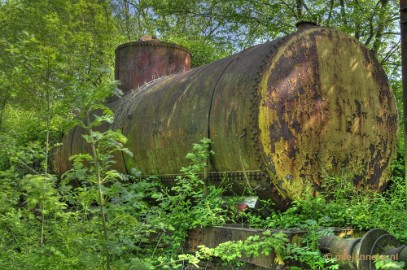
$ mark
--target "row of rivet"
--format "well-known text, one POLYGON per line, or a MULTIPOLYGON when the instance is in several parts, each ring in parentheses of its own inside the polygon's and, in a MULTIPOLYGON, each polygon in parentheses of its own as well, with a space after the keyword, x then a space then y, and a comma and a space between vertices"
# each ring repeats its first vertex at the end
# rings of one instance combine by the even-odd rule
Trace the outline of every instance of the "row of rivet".
POLYGON ((259 104, 261 99, 261 95, 259 87, 262 77, 268 65, 270 60, 278 49, 291 35, 273 41, 269 49, 269 53, 265 57, 262 62, 262 65, 260 65, 260 71, 256 73, 258 77, 254 79, 254 84, 252 90, 252 96, 250 99, 251 104, 250 113, 250 121, 251 145, 254 147, 255 151, 256 160, 261 171, 260 178, 264 179, 270 183, 271 189, 280 200, 280 202, 284 202, 283 197, 279 193, 277 189, 274 184, 270 182, 270 177, 267 171, 265 163, 262 159, 261 144, 258 139, 259 129, 257 119, 259 111, 259 104))
POLYGON ((181 50, 186 52, 190 53, 186 48, 176 44, 168 43, 159 41, 155 42, 137 41, 133 42, 131 42, 120 45, 116 48, 116 51, 126 47, 138 47, 142 46, 159 47, 164 47, 181 50))
MULTIPOLYGON (((241 181, 245 180, 245 176, 243 172, 211 172, 213 173, 209 173, 207 181, 208 180, 214 182, 222 181, 221 180, 226 177, 228 180, 235 181, 241 181)), ((255 172, 246 172, 247 175, 250 181, 259 181, 263 178, 264 174, 264 173, 257 171, 253 171, 255 172)), ((167 181, 173 181, 178 177, 175 175, 161 175, 163 176, 158 176, 158 180, 166 182, 167 181)), ((203 178, 203 174, 199 174, 200 177, 203 178)))

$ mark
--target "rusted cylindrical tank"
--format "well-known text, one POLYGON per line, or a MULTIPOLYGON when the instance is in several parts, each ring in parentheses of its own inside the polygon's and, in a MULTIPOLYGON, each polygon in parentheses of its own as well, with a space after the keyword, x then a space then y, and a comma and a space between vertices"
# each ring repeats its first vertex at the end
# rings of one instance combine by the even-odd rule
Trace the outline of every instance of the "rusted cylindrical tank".
MULTIPOLYGON (((340 177, 356 188, 382 190, 388 181, 390 172, 389 164, 394 154, 398 126, 395 100, 386 75, 372 53, 355 39, 334 29, 317 27, 306 27, 299 31, 274 41, 247 49, 237 54, 201 67, 153 81, 139 88, 138 92, 130 92, 110 105, 116 109, 116 120, 112 127, 122 129, 129 140, 127 146, 134 154, 133 158, 124 155, 120 161, 128 172, 134 166, 147 175, 157 175, 163 180, 171 180, 186 163, 185 154, 190 151, 191 145, 208 136, 213 142, 212 149, 216 152, 208 165, 209 176, 208 181, 217 184, 224 175, 231 179, 236 195, 251 190, 262 198, 270 198, 276 203, 276 207, 285 208, 289 201, 305 194, 316 194, 329 184, 327 177, 340 177)), ((70 151, 69 145, 79 145, 80 133, 71 135, 65 151, 70 151)))
POLYGON ((116 50, 115 80, 120 81, 120 89, 125 93, 142 85, 148 82, 164 76, 184 72, 190 70, 191 55, 184 47, 171 43, 163 42, 154 37, 146 36, 135 42, 131 42, 120 45, 116 50))

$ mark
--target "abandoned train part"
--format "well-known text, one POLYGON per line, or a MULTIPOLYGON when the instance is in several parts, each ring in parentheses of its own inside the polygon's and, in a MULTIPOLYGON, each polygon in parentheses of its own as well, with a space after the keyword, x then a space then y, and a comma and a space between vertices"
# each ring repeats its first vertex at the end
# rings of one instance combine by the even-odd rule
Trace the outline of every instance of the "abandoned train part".
MULTIPOLYGON (((117 50, 116 77, 122 81, 125 94, 122 98, 111 101, 108 105, 115 111, 115 121, 111 128, 120 129, 128 139, 127 146, 135 156, 117 155, 117 168, 125 173, 135 166, 146 175, 156 175, 164 181, 174 179, 181 167, 187 165, 185 156, 192 144, 205 137, 212 139, 215 156, 208 161, 208 183, 218 184, 224 175, 232 181, 235 194, 242 194, 245 189, 251 189, 261 198, 273 200, 277 208, 285 209, 290 201, 306 193, 316 195, 327 185, 327 177, 348 175, 342 179, 357 188, 381 191, 386 187, 390 173, 389 165, 394 154, 398 127, 396 103, 385 72, 371 52, 352 37, 334 29, 302 24, 297 32, 270 42, 249 48, 237 54, 197 68, 189 70, 190 55, 185 49, 177 45, 153 40, 142 41, 121 45, 117 50)), ((82 138, 83 130, 76 128, 64 137, 62 146, 56 156, 56 169, 60 174, 69 168, 68 156, 87 150, 82 138)))
MULTIPOLYGON (((322 236, 318 239, 318 248, 327 259, 335 259, 340 269, 365 270, 375 270, 375 260, 383 260, 387 258, 393 261, 405 262, 405 269, 407 269, 407 246, 402 244, 393 236, 384 230, 378 229, 373 229, 365 233, 356 231, 349 228, 330 228, 336 235, 322 236)), ((199 246, 204 246, 214 248, 220 244, 230 241, 243 241, 249 237, 257 236, 260 237, 274 237, 271 235, 282 232, 287 236, 289 242, 296 245, 301 246, 301 239, 308 232, 297 229, 277 229, 269 231, 265 230, 232 226, 214 226, 206 228, 197 228, 189 231, 188 240, 185 247, 188 252, 195 252, 199 250, 199 246)), ((261 254, 256 257, 243 255, 239 260, 267 269, 288 269, 279 264, 280 261, 276 259, 278 255, 272 250, 269 255, 261 254)), ((297 265, 302 265, 295 261, 291 261, 288 266, 297 265)))

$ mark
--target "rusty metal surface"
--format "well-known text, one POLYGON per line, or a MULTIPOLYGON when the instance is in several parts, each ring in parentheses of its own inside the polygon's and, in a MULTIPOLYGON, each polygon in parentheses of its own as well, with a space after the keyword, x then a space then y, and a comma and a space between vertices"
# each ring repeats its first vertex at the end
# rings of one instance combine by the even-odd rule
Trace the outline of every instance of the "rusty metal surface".
MULTIPOLYGON (((385 258, 385 256, 393 260, 407 262, 407 247, 399 242, 396 238, 385 231, 380 229, 373 229, 365 233, 347 228, 330 228, 335 235, 323 236, 318 240, 318 247, 323 255, 327 258, 335 258, 341 269, 350 269, 367 270, 376 269, 374 265, 375 258, 385 258)), ((199 246, 203 245, 207 247, 214 248, 220 244, 230 241, 243 241, 251 236, 263 236, 267 230, 240 227, 227 225, 228 226, 217 226, 205 228, 198 228, 189 231, 186 248, 188 252, 194 252, 199 250, 199 246)), ((276 255, 272 251, 270 255, 264 255, 262 254, 257 257, 248 257, 243 255, 239 260, 269 269, 280 269, 281 265, 276 264, 276 255)), ((271 231, 271 235, 279 232, 283 232, 287 235, 289 243, 295 243, 301 246, 301 239, 307 232, 302 230, 294 229, 288 229, 282 230, 276 229, 271 231)), ((298 262, 290 261, 288 266, 299 265, 298 262)))
POLYGON ((53 157, 53 162, 52 167, 54 172, 60 175, 67 171, 71 168, 71 163, 70 165, 69 159, 72 154, 71 152, 72 144, 74 141, 72 137, 72 136, 75 132, 75 127, 74 129, 64 135, 61 142, 61 146, 60 146, 56 148, 52 151, 53 157))
POLYGON ((382 190, 387 184, 390 174, 389 163, 394 154, 398 127, 395 99, 384 71, 371 53, 356 40, 338 31, 320 28, 313 28, 300 32, 292 37, 278 49, 264 72, 260 85, 261 100, 259 106, 258 127, 260 131, 259 141, 261 142, 263 157, 269 175, 274 175, 272 180, 283 194, 290 198, 298 198, 305 193, 316 194, 328 183, 326 177, 340 177, 356 187, 377 190, 382 190))
MULTIPOLYGON (((208 137, 208 116, 211 102, 212 90, 220 73, 223 68, 221 64, 216 66, 207 66, 160 80, 140 89, 140 93, 131 93, 123 99, 128 109, 123 126, 123 132, 129 139, 127 147, 134 153, 134 159, 126 158, 125 162, 127 167, 137 166, 144 174, 151 175, 177 174, 181 167, 187 165, 186 153, 190 152, 192 144, 198 142, 204 137, 208 137)), ((220 62, 227 63, 227 59, 220 62)))
MULTIPOLYGON (((198 246, 203 245, 212 248, 217 247, 219 244, 230 241, 243 241, 252 236, 258 236, 262 237, 267 230, 261 229, 256 229, 250 228, 227 225, 225 226, 216 226, 205 228, 198 228, 189 231, 185 249, 189 252, 194 252, 198 250, 198 246)), ((239 260, 262 267, 266 269, 281 269, 282 266, 275 263, 276 255, 272 252, 268 255, 261 254, 256 257, 248 257, 243 255, 239 260)), ((306 232, 306 231, 295 229, 290 229, 282 230, 276 229, 274 230, 269 230, 273 234, 283 232, 287 235, 289 242, 300 245, 301 239, 306 232)), ((352 236, 356 233, 352 229, 346 228, 331 228, 336 235, 343 235, 352 236)), ((298 262, 291 261, 292 265, 298 265, 298 262)))
POLYGON ((155 79, 172 74, 180 73, 190 70, 191 55, 186 48, 178 45, 161 41, 157 39, 148 39, 135 42, 131 42, 120 45, 116 50, 115 80, 120 81, 120 89, 125 93, 155 79))
POLYGON ((404 254, 405 245, 401 245, 399 241, 392 235, 381 229, 371 229, 359 238, 349 238, 345 239, 337 236, 323 236, 318 241, 320 250, 327 254, 327 258, 335 258, 342 269, 348 269, 371 270, 375 269, 375 260, 388 258, 394 261, 399 261, 407 263, 407 258, 404 254))
MULTIPOLYGON (((92 154, 92 152, 90 144, 85 141, 82 135, 88 135, 88 131, 78 125, 69 132, 64 135, 61 142, 63 144, 57 148, 54 154, 53 167, 54 172, 60 175, 71 169, 71 163, 68 158, 74 155, 84 153, 92 154)), ((127 169, 124 162, 123 153, 119 152, 113 153, 113 158, 114 162, 110 166, 111 169, 115 169, 121 172, 128 173, 127 169)), ((103 123, 102 125, 94 128, 94 131, 104 132, 110 128, 117 129, 117 128, 107 123, 103 123)), ((113 111, 117 111, 121 103, 120 100, 117 99, 107 104, 107 106, 113 111)), ((92 112, 91 117, 90 116, 92 122, 94 116, 92 112)))
MULTIPOLYGON (((209 183, 218 183, 222 175, 227 175, 234 187, 234 193, 240 195, 252 191, 263 199, 273 199, 277 208, 285 209, 291 200, 306 194, 318 194, 327 184, 326 177, 341 177, 355 187, 382 190, 388 181, 390 172, 389 163, 394 154, 397 129, 397 115, 395 100, 384 72, 371 53, 353 38, 333 29, 312 27, 277 40, 250 48, 238 54, 192 70, 151 81, 110 104, 117 114, 113 128, 120 128, 129 139, 127 146, 134 154, 134 159, 126 156, 116 158, 123 172, 136 166, 144 175, 156 175, 169 181, 187 162, 185 155, 190 151, 191 145, 208 136, 213 142, 212 148, 216 155, 208 162, 209 183)), ((66 145, 66 152, 60 159, 85 149, 78 129, 66 145)), ((63 169, 69 166, 59 165, 63 169)))
MULTIPOLYGON (((211 227, 191 230, 189 233, 186 248, 188 252, 194 252, 198 250, 198 246, 203 245, 207 247, 213 248, 218 246, 219 244, 230 241, 243 241, 250 236, 263 236, 265 230, 245 228, 230 227, 218 226, 211 227)), ((276 265, 274 261, 277 255, 272 252, 268 256, 262 255, 255 257, 249 258, 244 256, 240 259, 242 261, 266 268, 267 269, 276 269, 276 265)), ((289 236, 293 236, 293 233, 288 233, 289 236)))

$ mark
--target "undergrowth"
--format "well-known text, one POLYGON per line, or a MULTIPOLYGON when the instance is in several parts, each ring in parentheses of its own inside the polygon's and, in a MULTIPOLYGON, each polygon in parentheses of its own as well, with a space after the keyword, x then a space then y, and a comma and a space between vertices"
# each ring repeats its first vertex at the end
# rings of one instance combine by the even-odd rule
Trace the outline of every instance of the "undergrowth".
MULTIPOLYGON (((206 160, 209 154, 208 150, 209 140, 201 140, 186 157, 194 161, 182 170, 173 187, 164 187, 154 179, 140 179, 137 170, 131 175, 123 175, 109 168, 110 155, 104 155, 100 152, 105 140, 114 138, 119 149, 124 141, 120 134, 114 134, 110 131, 96 134, 91 132, 89 139, 98 138, 95 144, 98 150, 99 171, 100 179, 98 179, 94 160, 90 154, 81 154, 73 157, 74 166, 59 183, 54 176, 46 176, 39 174, 20 175, 16 169, 17 163, 8 170, 0 172, 2 208, 0 212, 0 269, 169 269, 181 268, 189 259, 194 260, 193 256, 183 254, 183 246, 188 229, 205 226, 224 224, 221 194, 222 190, 211 187, 204 189, 202 180, 198 176, 206 165, 206 160), (44 227, 44 244, 40 240, 40 230, 44 227), (43 225, 41 221, 42 212, 46 218, 43 225), (76 186, 71 184, 73 180, 78 181, 76 186)), ((33 162, 26 159, 27 166, 33 162)), ((109 152, 112 148, 103 148, 109 152)))
MULTIPOLYGON (((184 269, 198 264, 200 260, 209 260, 213 257, 222 258, 226 267, 239 268, 241 264, 236 262, 243 256, 257 256, 261 254, 275 254, 274 263, 284 265, 294 260, 307 269, 338 269, 336 262, 322 255, 317 248, 318 239, 324 234, 332 234, 332 229, 320 230, 321 227, 349 227, 365 230, 373 228, 382 228, 394 235, 403 243, 407 243, 407 219, 405 215, 405 188, 403 182, 404 169, 400 160, 396 164, 392 183, 384 194, 359 192, 351 186, 342 185, 341 189, 335 188, 338 184, 347 182, 339 178, 327 178, 327 193, 315 198, 310 196, 294 201, 288 211, 273 210, 273 204, 268 201, 260 201, 260 208, 241 211, 235 208, 235 204, 239 199, 228 203, 221 199, 223 188, 205 185, 201 177, 210 154, 210 140, 202 139, 187 156, 191 163, 182 169, 172 186, 164 186, 153 177, 143 179, 135 168, 130 175, 124 175, 113 169, 113 153, 119 151, 130 152, 125 148, 126 138, 117 131, 94 131, 104 122, 111 122, 113 116, 106 107, 98 105, 88 107, 86 121, 79 123, 86 132, 84 138, 91 147, 93 152, 72 155, 73 168, 60 178, 43 170, 47 145, 40 142, 31 142, 24 146, 10 144, 1 150, 3 154, 0 177, 0 269, 184 269), (274 229, 299 228, 305 232, 304 236, 296 242, 290 242, 286 234, 267 231, 262 235, 253 236, 241 241, 224 243, 215 248, 201 247, 196 254, 185 254, 184 246, 188 230, 192 228, 221 225, 227 222, 241 223, 249 227, 274 229), (95 109, 103 111, 103 117, 88 116, 95 109)), ((389 262, 377 261, 376 267, 384 269, 389 262)))

